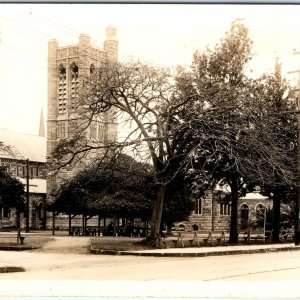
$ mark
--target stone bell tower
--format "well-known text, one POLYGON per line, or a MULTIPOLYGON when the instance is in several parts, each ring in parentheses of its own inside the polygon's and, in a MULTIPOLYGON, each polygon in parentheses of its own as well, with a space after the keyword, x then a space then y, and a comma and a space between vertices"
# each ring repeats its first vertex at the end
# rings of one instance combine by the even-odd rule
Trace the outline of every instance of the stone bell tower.
MULTIPOLYGON (((111 26, 106 28, 106 36, 102 49, 95 48, 91 43, 90 35, 84 34, 80 34, 78 44, 68 46, 60 47, 57 40, 50 40, 48 43, 48 109, 47 132, 47 157, 50 157, 58 142, 60 140, 71 136, 77 124, 74 112, 74 106, 75 108, 79 89, 84 79, 103 64, 110 61, 118 61, 118 43, 116 35, 116 28, 111 26)), ((91 123, 90 128, 87 129, 87 133, 98 142, 116 139, 117 131, 117 126, 115 120, 111 119, 111 114, 107 113, 102 119, 91 123)), ((51 192, 56 187, 58 180, 54 177, 50 177, 47 182, 47 192, 49 196, 51 192)))

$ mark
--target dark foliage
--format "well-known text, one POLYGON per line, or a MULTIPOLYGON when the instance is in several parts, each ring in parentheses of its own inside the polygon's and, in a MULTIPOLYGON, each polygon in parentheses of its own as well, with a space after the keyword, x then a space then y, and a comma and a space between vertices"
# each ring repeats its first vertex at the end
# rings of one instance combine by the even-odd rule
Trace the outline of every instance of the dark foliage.
MULTIPOLYGON (((251 42, 247 35, 247 30, 243 24, 234 23, 224 39, 214 50, 195 54, 191 72, 181 73, 178 79, 178 85, 184 94, 193 93, 198 93, 197 101, 188 103, 181 116, 183 120, 181 129, 176 131, 186 138, 185 146, 193 145, 193 155, 189 155, 192 176, 199 181, 210 182, 211 187, 220 182, 228 184, 231 190, 231 218, 230 241, 234 243, 238 241, 237 202, 239 197, 259 186, 266 185, 291 184, 295 179, 294 165, 295 161, 290 149, 292 127, 285 126, 283 131, 280 126, 276 131, 275 127, 286 122, 286 116, 279 114, 277 107, 280 103, 273 96, 282 96, 274 92, 272 81, 265 78, 255 80, 247 78, 243 73, 246 64, 251 58, 250 54, 251 42), (276 178, 281 179, 279 184, 276 178)), ((282 92, 286 89, 282 87, 282 92)))
POLYGON ((1 167, 0 170, 0 205, 3 206, 11 208, 15 208, 19 210, 24 210, 25 206, 24 191, 24 187, 22 183, 13 177, 8 174, 5 168, 1 167))

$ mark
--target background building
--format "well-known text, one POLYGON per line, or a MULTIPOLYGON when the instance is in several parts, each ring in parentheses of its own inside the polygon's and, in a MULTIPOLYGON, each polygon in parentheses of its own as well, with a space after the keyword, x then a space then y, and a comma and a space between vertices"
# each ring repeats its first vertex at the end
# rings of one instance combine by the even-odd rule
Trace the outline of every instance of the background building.
MULTIPOLYGON (((46 139, 43 135, 43 125, 41 117, 40 136, 18 133, 5 129, 0 129, 0 141, 6 145, 11 147, 12 154, 0 152, 0 162, 1 166, 5 166, 9 174, 13 176, 23 183, 26 191, 27 179, 27 173, 29 177, 29 226, 33 229, 38 229, 45 228, 46 222, 46 178, 47 174, 46 165, 46 139)), ((15 227, 16 225, 15 210, 4 207, 0 207, 0 227, 15 227)), ((26 220, 24 217, 24 213, 21 213, 21 227, 25 228, 26 220)))
MULTIPOLYGON (((195 209, 189 217, 187 221, 177 223, 176 227, 183 229, 184 228, 188 230, 217 231, 229 231, 230 225, 231 208, 230 203, 223 203, 217 199, 216 195, 208 191, 205 196, 205 197, 197 199, 196 202, 195 209)), ((243 228, 259 219, 266 218, 265 213, 265 209, 270 209, 272 206, 272 201, 258 192, 253 192, 247 194, 238 200, 238 223, 242 229, 243 228)))

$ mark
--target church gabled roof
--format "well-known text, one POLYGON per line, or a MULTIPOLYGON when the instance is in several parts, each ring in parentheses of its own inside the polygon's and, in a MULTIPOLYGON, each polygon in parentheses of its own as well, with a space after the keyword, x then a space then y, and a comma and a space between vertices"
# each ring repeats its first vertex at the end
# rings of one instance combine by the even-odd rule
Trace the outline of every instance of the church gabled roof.
POLYGON ((28 159, 31 161, 45 163, 46 161, 46 137, 21 133, 12 131, 7 129, 0 129, 0 141, 6 146, 10 146, 13 153, 12 154, 0 151, 0 157, 5 158, 17 159, 24 160, 28 159))

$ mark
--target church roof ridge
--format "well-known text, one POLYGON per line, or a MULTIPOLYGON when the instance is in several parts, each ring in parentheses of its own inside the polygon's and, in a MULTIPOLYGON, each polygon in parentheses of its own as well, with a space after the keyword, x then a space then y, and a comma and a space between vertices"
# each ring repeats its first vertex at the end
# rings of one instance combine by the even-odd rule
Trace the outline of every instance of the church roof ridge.
POLYGON ((10 146, 13 154, 6 153, 0 150, 0 157, 5 158, 15 159, 19 159, 23 160, 28 159, 31 161, 45 163, 46 161, 46 137, 42 137, 42 136, 24 133, 17 132, 6 128, 0 128, 0 142, 7 146, 10 146))

